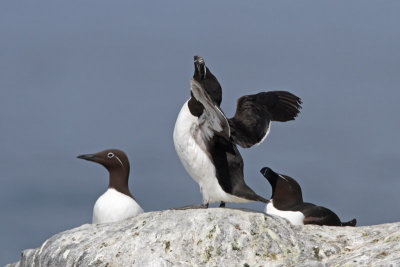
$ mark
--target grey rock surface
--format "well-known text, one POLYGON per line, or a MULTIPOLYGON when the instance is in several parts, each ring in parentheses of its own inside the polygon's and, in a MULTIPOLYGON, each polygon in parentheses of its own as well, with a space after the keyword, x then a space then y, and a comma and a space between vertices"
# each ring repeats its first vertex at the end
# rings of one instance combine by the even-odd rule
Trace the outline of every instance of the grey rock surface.
POLYGON ((24 250, 20 261, 7 266, 161 266, 400 266, 400 223, 395 223, 355 228, 347 227, 291 226, 286 220, 276 217, 271 217, 263 213, 225 208, 212 208, 201 210, 170 210, 145 213, 118 223, 95 225, 87 224, 55 235, 43 243, 40 248, 24 250))

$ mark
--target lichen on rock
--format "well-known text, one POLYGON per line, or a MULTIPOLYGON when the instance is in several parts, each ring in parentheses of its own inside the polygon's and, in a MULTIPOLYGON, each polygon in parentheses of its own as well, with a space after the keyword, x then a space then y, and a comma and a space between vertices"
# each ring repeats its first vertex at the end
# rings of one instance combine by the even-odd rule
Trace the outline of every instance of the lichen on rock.
POLYGON ((125 266, 292 266, 340 266, 349 265, 361 266, 400 265, 400 223, 361 227, 293 226, 283 219, 269 216, 263 213, 244 210, 221 208, 211 208, 202 210, 170 210, 144 213, 136 217, 115 223, 95 225, 87 224, 58 234, 45 241, 40 248, 23 251, 20 261, 9 266, 125 266))

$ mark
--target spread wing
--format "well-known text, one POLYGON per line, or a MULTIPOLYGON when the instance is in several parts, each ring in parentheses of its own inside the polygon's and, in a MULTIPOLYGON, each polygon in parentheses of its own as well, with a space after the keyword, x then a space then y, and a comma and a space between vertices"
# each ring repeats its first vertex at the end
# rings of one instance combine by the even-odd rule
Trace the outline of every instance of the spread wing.
POLYGON ((191 89, 194 96, 204 107, 203 113, 199 118, 199 125, 203 131, 201 131, 204 139, 209 140, 216 134, 225 138, 229 141, 230 135, 230 129, 228 121, 226 117, 222 111, 215 102, 211 99, 209 95, 204 89, 199 82, 192 79, 190 83, 191 89))
POLYGON ((236 111, 234 117, 228 120, 231 130, 231 135, 234 142, 244 148, 247 148, 262 142, 268 134, 271 121, 277 121, 284 122, 295 119, 295 117, 299 114, 302 102, 300 98, 286 91, 272 91, 268 92, 263 92, 256 94, 243 96, 238 99, 236 111))

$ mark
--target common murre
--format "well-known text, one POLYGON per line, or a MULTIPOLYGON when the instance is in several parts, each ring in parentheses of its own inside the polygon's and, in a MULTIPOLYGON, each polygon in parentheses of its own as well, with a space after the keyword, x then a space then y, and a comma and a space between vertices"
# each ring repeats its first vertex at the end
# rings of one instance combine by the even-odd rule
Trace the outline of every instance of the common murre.
POLYGON ((270 201, 266 206, 265 211, 267 214, 276 215, 285 218, 295 225, 315 224, 319 225, 338 226, 355 226, 357 222, 355 218, 348 222, 341 222, 338 216, 332 211, 324 207, 318 206, 311 203, 307 203, 303 202, 301 187, 294 179, 286 175, 276 173, 272 169, 265 167, 260 171, 269 182, 272 188, 272 195, 270 201))
POLYGON ((130 168, 129 160, 123 151, 115 149, 109 149, 93 154, 87 154, 78 156, 78 158, 98 163, 104 166, 109 171, 109 185, 107 191, 98 198, 94 206, 92 223, 96 224, 101 223, 106 223, 119 221, 127 218, 132 217, 144 212, 142 208, 138 204, 130 193, 128 183, 130 168))
POLYGON ((286 91, 273 91, 243 96, 238 99, 235 116, 228 119, 219 107, 222 100, 222 90, 218 81, 206 65, 202 57, 194 56, 194 75, 190 83, 191 97, 183 106, 178 116, 175 126, 173 136, 176 151, 184 167, 191 177, 199 184, 203 199, 202 206, 191 206, 187 208, 198 207, 206 208, 210 203, 221 202, 220 207, 225 206, 225 202, 233 202, 237 203, 253 201, 267 202, 267 200, 257 194, 245 184, 243 172, 243 160, 236 145, 246 148, 262 142, 268 134, 270 121, 287 121, 292 120, 298 115, 301 102, 300 98, 286 91))

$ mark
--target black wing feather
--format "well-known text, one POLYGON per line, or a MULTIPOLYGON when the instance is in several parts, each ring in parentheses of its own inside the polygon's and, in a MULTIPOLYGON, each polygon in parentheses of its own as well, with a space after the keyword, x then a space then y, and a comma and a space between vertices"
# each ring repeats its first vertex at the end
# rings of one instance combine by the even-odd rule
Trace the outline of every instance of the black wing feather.
POLYGON ((247 185, 244 180, 243 167, 243 160, 235 144, 232 143, 222 136, 214 135, 213 138, 209 144, 210 155, 215 166, 216 176, 220 185, 224 191, 235 196, 255 201, 260 201, 265 203, 269 202, 266 199, 258 195, 249 187, 247 185))
MULTIPOLYGON (((302 210, 301 211, 304 215, 305 216, 304 220, 304 224, 314 224, 318 225, 337 226, 341 226, 342 224, 338 216, 332 211, 324 207, 318 206, 311 204, 310 205, 302 210)), ((303 204, 307 204, 309 203, 305 203, 303 204)))
POLYGON ((231 130, 231 135, 234 142, 242 147, 247 148, 261 142, 267 133, 269 128, 270 121, 277 121, 284 122, 295 119, 295 117, 299 114, 302 102, 300 98, 286 91, 272 91, 268 92, 263 92, 256 94, 243 96, 238 99, 236 111, 234 117, 229 119, 228 120, 231 130))

